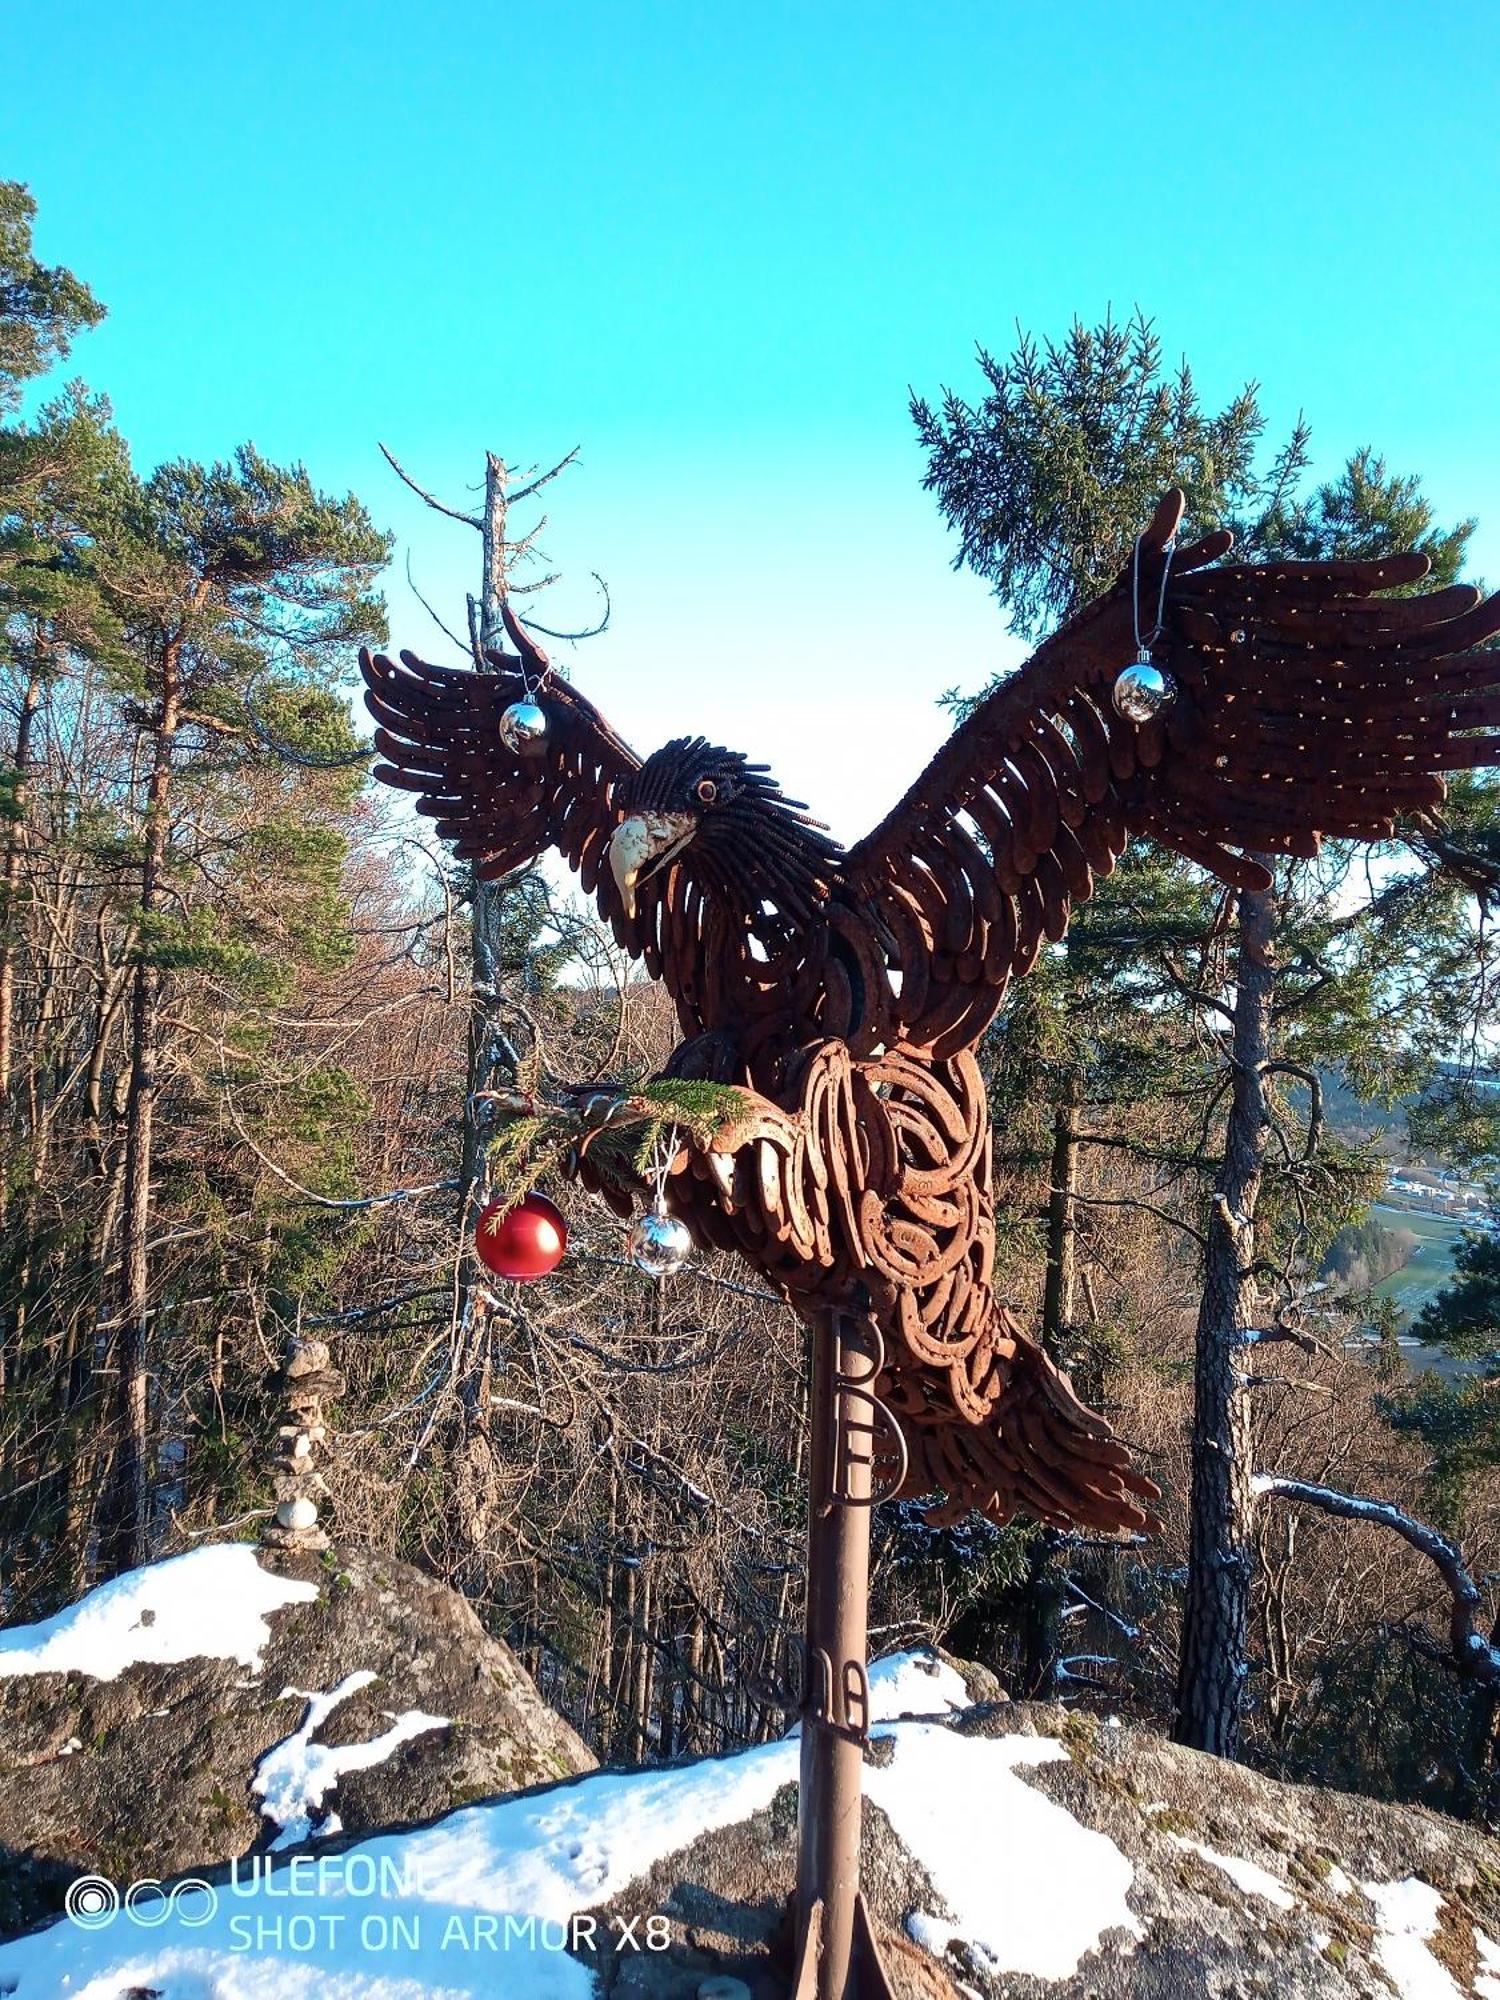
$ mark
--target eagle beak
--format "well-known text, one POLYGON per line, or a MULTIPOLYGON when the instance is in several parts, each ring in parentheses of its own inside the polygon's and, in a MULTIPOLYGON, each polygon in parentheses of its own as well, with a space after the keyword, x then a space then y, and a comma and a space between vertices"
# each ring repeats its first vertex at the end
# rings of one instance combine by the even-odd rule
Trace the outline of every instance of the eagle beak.
POLYGON ((628 920, 636 917, 638 886, 686 846, 696 832, 697 822, 693 814, 649 812, 624 819, 615 829, 609 846, 609 862, 628 920))

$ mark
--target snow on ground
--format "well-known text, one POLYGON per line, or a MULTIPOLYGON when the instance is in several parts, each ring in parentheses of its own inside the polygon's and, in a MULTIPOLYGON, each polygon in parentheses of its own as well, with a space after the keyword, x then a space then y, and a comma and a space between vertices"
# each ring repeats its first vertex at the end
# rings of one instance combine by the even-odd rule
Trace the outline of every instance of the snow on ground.
POLYGON ((75 1604, 37 1624, 0 1631, 0 1677, 46 1672, 75 1673, 110 1681, 134 1663, 175 1663, 196 1657, 226 1658, 255 1669, 271 1636, 266 1615, 289 1604, 316 1600, 317 1585, 274 1575, 261 1568, 251 1544, 209 1545, 129 1572, 92 1590, 75 1604))
POLYGON ((372 1838, 338 1854, 297 1856, 267 1874, 242 1868, 240 1881, 219 1887, 216 1910, 198 1927, 174 1917, 156 1946, 123 1914, 105 1929, 87 1932, 67 1920, 0 1949, 0 1991, 20 2000, 113 2000, 133 1984, 159 1990, 163 2000, 492 2000, 593 2000, 593 1977, 565 1951, 568 1918, 610 1898, 658 1860, 700 1836, 751 1815, 797 1775, 798 1745, 782 1742, 676 1770, 603 1773, 541 1793, 458 1810, 432 1827, 372 1838))
POLYGON ((1481 2000, 1500 2000, 1500 1947, 1484 1933, 1476 1928, 1475 1942, 1479 1965, 1474 1981, 1474 1990, 1481 2000))
POLYGON ((656 1862, 703 1835, 742 1820, 769 1804, 777 1789, 797 1778, 798 1745, 779 1742, 680 1768, 601 1773, 533 1796, 463 1809, 435 1825, 406 1836, 383 1836, 362 1845, 377 1854, 398 1843, 407 1860, 450 1901, 467 1909, 526 1913, 556 1921, 610 1899, 656 1862))
POLYGON ((972 1703, 961 1674, 933 1653, 920 1651, 892 1655, 872 1663, 869 1670, 872 1721, 892 1721, 907 1715, 941 1715, 971 1707, 972 1703))
POLYGON ((1081 1825, 1068 1811, 1017 1775, 1022 1770, 1068 1757, 1058 1740, 1015 1736, 993 1739, 956 1736, 940 1725, 907 1722, 891 1731, 897 1745, 891 1765, 866 1770, 866 1787, 954 1915, 948 1920, 918 1911, 907 1927, 921 1945, 939 1954, 953 1938, 967 1941, 995 1970, 1055 1979, 1069 1975, 1109 1929, 1123 1928, 1137 1938, 1143 1933, 1125 1898, 1134 1878, 1132 1864, 1109 1837, 1081 1825))
POLYGON ((1443 1899, 1440 1891, 1415 1877, 1383 1884, 1368 1882, 1361 1885, 1377 1913, 1376 1958, 1402 2000, 1465 2000, 1454 1980, 1428 1948, 1437 1928, 1443 1899))
POLYGON ((302 1697, 308 1704, 299 1729, 266 1752, 256 1768, 252 1789, 262 1802, 261 1811, 281 1829, 272 1845, 273 1850, 295 1845, 314 1835, 329 1836, 342 1829, 336 1814, 319 1811, 323 1800, 345 1772, 368 1769, 385 1761, 401 1744, 431 1730, 449 1726, 450 1719, 414 1709, 392 1717, 390 1728, 366 1742, 335 1745, 313 1743, 312 1736, 339 1704, 378 1679, 372 1671, 363 1668, 348 1675, 327 1692, 285 1688, 281 1697, 302 1697))
MULTIPOLYGON (((793 1738, 680 1768, 599 1773, 540 1792, 458 1810, 429 1828, 369 1838, 342 1852, 256 1858, 214 1888, 86 1925, 69 1919, 0 1948, 0 1994, 11 2000, 109 2000, 134 1987, 170 2000, 477 2000, 503 1990, 509 2000, 593 2000, 593 1976, 566 1947, 588 1946, 571 1920, 612 1899, 664 1857, 767 1806, 778 1789, 796 1780, 800 1746, 793 1738)), ((967 1706, 961 1676, 930 1655, 902 1654, 872 1669, 872 1705, 891 1758, 866 1770, 866 1789, 925 1872, 947 1913, 912 1911, 908 1931, 934 1954, 961 1940, 997 1973, 1063 1979, 1111 1932, 1143 1935, 1127 1900, 1134 1869, 1117 1845, 1026 1781, 1025 1772, 1068 1756, 1054 1738, 957 1736, 939 1722, 888 1719, 967 1706)), ((266 1574, 248 1546, 201 1550, 120 1579, 44 1625, 0 1635, 0 1672, 75 1670, 111 1678, 133 1659, 173 1660, 208 1652, 253 1664, 268 1636, 264 1613, 316 1591, 266 1574)), ((342 1771, 369 1765, 444 1719, 409 1710, 372 1742, 334 1747, 311 1742, 321 1722, 373 1678, 363 1670, 310 1694, 300 1728, 262 1757, 254 1782, 266 1812, 290 1839, 337 1825, 320 1807, 342 1771)), ((1402 2000, 1458 2000, 1456 1986, 1429 1949, 1441 1907, 1440 1892, 1414 1879, 1362 1886, 1377 1914, 1377 1957, 1402 2000)), ((1291 1908, 1288 1890, 1259 1865, 1182 1840, 1248 1893, 1291 1908)), ((1483 2000, 1500 2000, 1500 1950, 1480 1936, 1483 2000)))
POLYGON ((198 1937, 158 1945, 141 1929, 124 1936, 124 1917, 108 1933, 75 1933, 45 1959, 37 1953, 22 1966, 0 1950, 0 1981, 19 1972, 18 1984, 0 1988, 22 2000, 120 2000, 131 1994, 150 1994, 153 2000, 496 2000, 596 2000, 596 1983, 584 1964, 556 1944, 545 1948, 522 1941, 477 1948, 459 1915, 448 1920, 460 1928, 446 1932, 442 1924, 420 1927, 432 1914, 389 1900, 329 1940, 331 1919, 309 1904, 296 1914, 276 1916, 219 1915, 198 1937), (276 1931, 275 1942, 254 1942, 257 1924, 276 1931))
MULTIPOLYGON (((122 1914, 104 1929, 86 1930, 68 1920, 0 1949, 0 1991, 20 2000, 113 2000, 132 1985, 156 1989, 165 2000, 476 2000, 502 1989, 510 2000, 590 2000, 592 1977, 562 1949, 570 1917, 607 1901, 665 1856, 766 1806, 797 1774, 799 1745, 786 1740, 678 1769, 597 1774, 535 1794, 462 1809, 427 1829, 374 1837, 338 1854, 307 1854, 257 1866, 218 1888, 216 1910, 201 1897, 164 1920, 158 1941, 122 1914)), ((960 1739, 938 1724, 906 1722, 880 1728, 892 1742, 892 1762, 867 1771, 868 1790, 927 1872, 952 1917, 919 1913, 911 1928, 939 1948, 963 1937, 1003 1970, 1061 1977, 1115 1925, 1139 1933, 1125 1900, 1133 1871, 1117 1847, 1027 1784, 1019 1772, 1067 1754, 1049 1738, 960 1739)))
POLYGON ((1263 1898, 1283 1910, 1295 1908, 1295 1899, 1277 1878, 1258 1864, 1245 1858, 1224 1854, 1188 1837, 1171 1832, 1168 1837, 1180 1848, 1193 1853, 1228 1876, 1242 1892, 1263 1898))

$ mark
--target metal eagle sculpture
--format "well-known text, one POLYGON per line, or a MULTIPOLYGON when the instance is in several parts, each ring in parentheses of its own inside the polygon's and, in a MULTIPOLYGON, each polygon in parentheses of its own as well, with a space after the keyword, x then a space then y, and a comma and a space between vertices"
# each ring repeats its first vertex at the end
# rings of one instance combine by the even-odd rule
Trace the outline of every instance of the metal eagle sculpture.
MULTIPOLYGON (((517 656, 490 655, 488 673, 361 655, 384 781, 407 791, 481 877, 502 877, 557 849, 618 939, 672 995, 683 1034, 666 1074, 739 1086, 744 1114, 672 1159, 666 1202, 701 1244, 738 1251, 811 1327, 813 1454, 796 1992, 829 2000, 884 1985, 857 1882, 860 1750, 869 1724, 865 1658, 869 1504, 878 1496, 932 1496, 936 1518, 1025 1516, 1108 1532, 1146 1528, 1156 1489, 995 1292, 990 1116, 974 1050, 1005 998, 1135 837, 1149 837, 1237 888, 1269 888, 1274 856, 1315 856, 1323 838, 1377 841, 1444 798, 1443 771, 1499 762, 1500 652, 1481 649, 1500 628, 1500 603, 1463 586, 1402 596, 1428 571, 1426 557, 1229 565, 1227 531, 1175 549, 1184 500, 1167 493, 1116 584, 1074 616, 972 710, 885 820, 847 849, 780 791, 768 768, 694 736, 638 758, 506 613, 517 656), (501 724, 524 701, 530 734, 501 724), (1142 646, 1142 599, 1158 616, 1142 646)), ((621 1208, 634 1198, 584 1154, 577 1171, 621 1208)))

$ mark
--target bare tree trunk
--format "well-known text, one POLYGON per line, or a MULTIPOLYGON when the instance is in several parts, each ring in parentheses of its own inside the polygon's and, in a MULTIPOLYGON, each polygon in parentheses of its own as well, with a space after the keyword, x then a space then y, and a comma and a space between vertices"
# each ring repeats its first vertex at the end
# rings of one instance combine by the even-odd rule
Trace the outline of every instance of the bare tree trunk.
MULTIPOLYGON (((11 822, 7 836, 3 874, 0 880, 0 1119, 8 1111, 12 1071, 16 949, 17 943, 15 926, 27 829, 26 818, 31 736, 43 689, 40 677, 34 670, 28 680, 17 727, 14 757, 16 775, 11 822)), ((5 1187, 0 1180, 0 1216, 4 1211, 5 1187)))
MULTIPOLYGON (((1465 1752, 1460 1792, 1455 1808, 1457 1815, 1493 1828, 1496 1820, 1497 1794, 1497 1768, 1500 1764, 1500 1694, 1494 1685, 1476 1684, 1468 1690, 1465 1702, 1464 1730, 1465 1752)), ((1500 1651, 1500 1615, 1490 1627, 1489 1644, 1491 1651, 1500 1651)))
POLYGON ((663 1588, 658 1593, 657 1614, 662 1626, 661 1657, 655 1677, 655 1698, 658 1714, 656 1753, 661 1762, 669 1761, 675 1753, 679 1738, 678 1707, 680 1680, 674 1630, 675 1618, 674 1601, 663 1588))
MULTIPOLYGON (((9 1142, 14 1125, 11 1101, 14 1029, 15 970, 18 953, 18 915, 24 851, 27 837, 28 774, 32 731, 43 682, 33 669, 28 681, 17 726, 14 756, 16 777, 0 887, 0 1224, 6 1219, 11 1191, 9 1183, 15 1157, 9 1142)), ((5 1392, 9 1371, 7 1355, 13 1340, 17 1354, 21 1351, 27 1298, 30 1286, 30 1247, 34 1233, 28 1220, 23 1234, 28 1249, 15 1278, 10 1337, 0 1322, 0 1396, 5 1392)), ((33 1161, 31 1176, 34 1188, 36 1167, 33 1161)))
MULTIPOLYGON (((483 1270, 474 1248, 474 1226, 490 1191, 485 1136, 477 1108, 477 1094, 515 1081, 516 1059, 498 1023, 504 896, 501 885, 483 879, 471 872, 471 991, 459 1204, 461 1240, 457 1306, 459 1341, 457 1384, 462 1432, 454 1457, 454 1507, 459 1545, 454 1581, 472 1597, 484 1597, 488 1570, 486 1551, 494 1500, 494 1457, 490 1433, 491 1327, 483 1270)), ((481 529, 483 558, 477 635, 483 649, 503 646, 502 606, 507 592, 507 466, 495 453, 488 453, 481 529)))
POLYGON ((615 1642, 615 1603, 617 1587, 618 1469, 611 1456, 609 1478, 609 1494, 601 1598, 601 1617, 598 1630, 592 1685, 594 1692, 595 1739, 607 1757, 613 1736, 613 1720, 611 1697, 615 1642))
MULTIPOLYGON (((132 984, 123 1189, 122 1291, 117 1356, 115 1467, 109 1525, 113 1566, 126 1569, 147 1561, 149 1522, 148 1348, 149 1274, 148 1254, 154 1114, 159 1085, 161 972, 149 959, 149 940, 143 940, 132 984)), ((162 696, 155 730, 152 766, 148 784, 139 911, 145 920, 159 907, 168 846, 172 758, 180 711, 180 643, 173 642, 163 656, 162 696)))
POLYGON ((1082 1101, 1082 1079, 1076 1068, 1068 1073, 1054 1117, 1047 1220, 1047 1260, 1043 1310, 1042 1344, 1053 1359, 1062 1360, 1067 1348, 1067 1334, 1075 1320, 1077 1275, 1076 1238, 1079 1115, 1082 1101))
POLYGON ((696 1600, 688 1642, 686 1672, 683 1681, 682 1711, 678 1747, 683 1752, 701 1753, 704 1747, 702 1720, 704 1703, 701 1682, 704 1669, 704 1627, 701 1609, 696 1600))
POLYGON ((632 1740, 637 1761, 645 1762, 649 1751, 649 1729, 653 1658, 652 1624, 654 1592, 650 1572, 642 1571, 641 1578, 631 1699, 632 1740))
POLYGON ((612 1716, 611 1736, 613 1755, 629 1755, 628 1711, 632 1677, 634 1630, 637 1602, 638 1567, 633 1564, 625 1567, 623 1615, 615 1627, 615 1657, 610 1678, 612 1716))
MULTIPOLYGON (((1080 1150, 1078 1135, 1083 1092, 1081 1072, 1072 1067, 1065 1078, 1054 1114, 1047 1206, 1047 1255, 1040 1338, 1046 1354, 1061 1366, 1067 1366, 1076 1311, 1077 1273, 1077 1193, 1080 1150)), ((1059 1622, 1063 1597, 1052 1568, 1061 1539, 1054 1530, 1043 1529, 1032 1540, 1027 1555, 1027 1578, 1018 1626, 1024 1687, 1032 1698, 1046 1698, 1053 1690, 1056 1663, 1061 1651, 1059 1622)))
POLYGON ((1026 1568, 1017 1618, 1020 1681, 1027 1699, 1046 1699, 1055 1691, 1062 1630, 1061 1615, 1065 1605, 1065 1595, 1057 1568, 1057 1556, 1065 1541, 1060 1532, 1047 1526, 1035 1530, 1026 1551, 1026 1568))
POLYGON ((1296 1565, 1298 1515, 1290 1509, 1279 1523, 1268 1522, 1263 1513, 1258 1521, 1256 1535, 1261 1595, 1261 1622, 1265 1637, 1267 1689, 1263 1705, 1268 1736, 1281 1749, 1285 1749, 1295 1711, 1298 1692, 1294 1676, 1290 1601, 1296 1565))
POLYGON ((1238 904, 1239 944, 1231 1054, 1233 1080, 1224 1154, 1208 1224, 1204 1282, 1196 1340, 1189 1567, 1178 1681, 1176 1740, 1229 1758, 1238 1755, 1247 1663, 1250 1598, 1255 1559, 1251 1418, 1248 1392, 1243 1384, 1240 1330, 1253 1322, 1251 1266, 1254 1260, 1254 1225, 1268 1133, 1264 1072, 1268 1060, 1276 982, 1275 947, 1279 908, 1273 891, 1241 891, 1238 904))

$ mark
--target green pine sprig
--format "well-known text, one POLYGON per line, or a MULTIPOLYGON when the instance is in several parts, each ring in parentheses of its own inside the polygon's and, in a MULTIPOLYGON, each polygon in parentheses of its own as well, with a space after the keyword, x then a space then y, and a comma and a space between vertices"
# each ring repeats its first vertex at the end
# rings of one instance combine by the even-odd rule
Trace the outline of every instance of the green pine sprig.
POLYGON ((744 1116, 749 1106, 745 1092, 734 1087, 702 1080, 668 1078, 616 1091, 610 1108, 594 1102, 585 1111, 573 1106, 539 1106, 503 1118, 488 1141, 488 1160, 495 1197, 508 1209, 521 1199, 541 1166, 573 1148, 584 1150, 608 1178, 621 1181, 648 1180, 672 1135, 705 1144, 724 1126, 744 1116))

